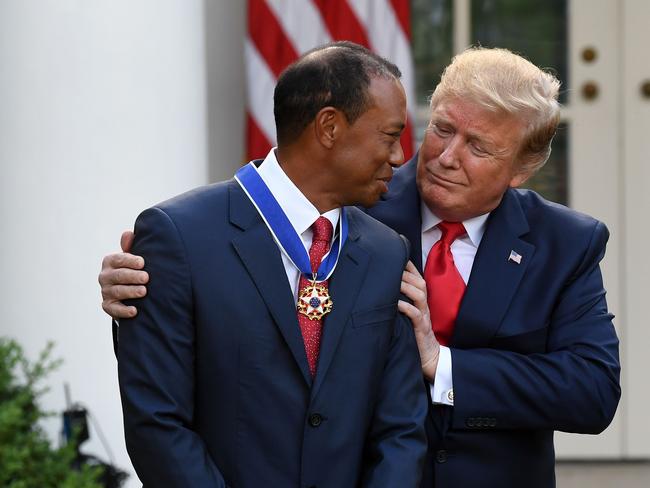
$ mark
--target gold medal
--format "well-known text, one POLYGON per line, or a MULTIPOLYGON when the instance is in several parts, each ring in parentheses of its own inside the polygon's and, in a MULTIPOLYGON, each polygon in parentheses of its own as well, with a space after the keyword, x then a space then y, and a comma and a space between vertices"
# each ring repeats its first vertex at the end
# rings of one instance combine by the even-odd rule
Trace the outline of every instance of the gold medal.
POLYGON ((333 303, 329 294, 327 287, 322 285, 317 284, 314 278, 310 284, 303 288, 299 294, 297 308, 298 312, 306 316, 311 320, 321 320, 323 316, 332 311, 333 303))

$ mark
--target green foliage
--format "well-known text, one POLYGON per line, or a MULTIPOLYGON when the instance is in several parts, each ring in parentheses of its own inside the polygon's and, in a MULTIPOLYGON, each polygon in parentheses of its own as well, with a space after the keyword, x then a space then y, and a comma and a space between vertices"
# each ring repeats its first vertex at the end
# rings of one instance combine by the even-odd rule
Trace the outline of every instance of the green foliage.
POLYGON ((14 341, 0 337, 0 486, 10 488, 99 488, 103 486, 97 481, 102 473, 101 468, 84 465, 80 470, 71 469, 76 457, 74 442, 59 448, 53 447, 45 433, 39 425, 39 421, 53 414, 42 411, 38 404, 38 399, 47 389, 39 385, 44 378, 61 364, 61 360, 51 359, 53 343, 49 343, 35 362, 30 363, 19 344, 14 341))

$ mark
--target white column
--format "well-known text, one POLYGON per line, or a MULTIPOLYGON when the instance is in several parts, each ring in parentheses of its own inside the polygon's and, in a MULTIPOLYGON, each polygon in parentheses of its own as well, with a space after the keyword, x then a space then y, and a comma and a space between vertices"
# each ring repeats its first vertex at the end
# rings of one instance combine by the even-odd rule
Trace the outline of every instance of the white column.
POLYGON ((623 188, 625 243, 622 264, 625 281, 623 311, 626 325, 625 332, 625 353, 623 367, 626 374, 623 390, 626 421, 625 455, 630 458, 650 458, 650 423, 647 418, 650 407, 650 391, 648 384, 650 331, 646 306, 649 292, 650 262, 648 258, 650 200, 648 185, 650 178, 649 158, 650 154, 650 100, 642 91, 642 84, 650 81, 650 67, 647 50, 650 40, 647 20, 650 16, 650 3, 643 0, 625 0, 623 4, 623 64, 621 100, 623 104, 624 114, 622 136, 623 142, 622 149, 625 157, 623 188))
MULTIPOLYGON (((109 321, 100 308, 100 296, 96 279, 102 255, 118 249, 120 231, 130 227, 139 212, 150 205, 208 181, 208 174, 224 176, 241 161, 243 116, 243 72, 241 54, 234 46, 243 43, 244 2, 183 0, 1 0, 0 5, 0 225, 2 240, 0 256, 0 335, 17 338, 33 358, 49 339, 56 341, 55 354, 66 362, 49 380, 50 392, 43 397, 44 408, 58 412, 64 408, 63 381, 70 382, 73 399, 84 403, 97 418, 115 455, 117 466, 132 471, 124 445, 120 402, 109 321), (209 31, 222 29, 217 39, 232 35, 232 42, 217 46, 209 44, 209 31), (207 57, 228 76, 211 79, 206 64, 207 57), (234 11, 234 17, 220 16, 205 17, 210 8, 224 14, 234 11), (214 137, 218 148, 209 155, 208 137, 214 137), (208 134, 208 125, 218 134, 208 134)), ((84 451, 108 458, 94 429, 84 451)), ((60 425, 58 417, 46 425, 53 437, 60 425)), ((127 486, 139 486, 134 475, 127 486)))

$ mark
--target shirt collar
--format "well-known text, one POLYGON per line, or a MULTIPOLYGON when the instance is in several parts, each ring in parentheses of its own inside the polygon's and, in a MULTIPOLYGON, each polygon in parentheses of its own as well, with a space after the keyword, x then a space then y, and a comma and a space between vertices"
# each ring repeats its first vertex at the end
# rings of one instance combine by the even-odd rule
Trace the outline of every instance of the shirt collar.
MULTIPOLYGON (((465 220, 462 223, 472 244, 476 248, 480 247, 479 246, 485 231, 487 219, 490 213, 489 212, 473 218, 465 220)), ((422 233, 428 232, 443 220, 434 214, 422 200, 421 202, 422 233)))
MULTIPOLYGON (((291 223, 298 235, 302 235, 321 215, 317 209, 298 188, 282 169, 276 157, 275 148, 272 148, 258 169, 258 173, 269 189, 291 223)), ((337 225, 340 217, 340 207, 327 212, 322 215, 332 223, 333 229, 337 229, 337 225)))

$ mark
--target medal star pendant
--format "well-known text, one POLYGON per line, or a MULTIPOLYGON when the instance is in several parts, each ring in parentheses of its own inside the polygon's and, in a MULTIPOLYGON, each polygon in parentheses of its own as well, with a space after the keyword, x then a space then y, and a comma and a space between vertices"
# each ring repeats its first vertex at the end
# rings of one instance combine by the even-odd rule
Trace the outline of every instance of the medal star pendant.
POLYGON ((298 312, 306 316, 311 320, 321 320, 323 316, 332 311, 333 303, 329 295, 328 290, 325 286, 316 284, 314 279, 310 284, 302 289, 299 294, 297 307, 298 312))

